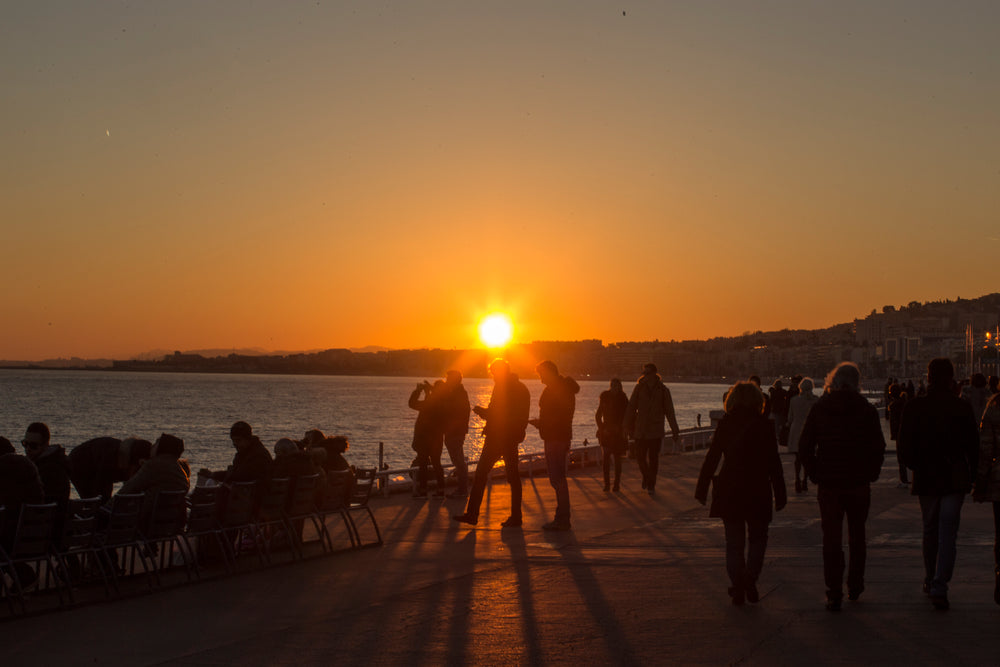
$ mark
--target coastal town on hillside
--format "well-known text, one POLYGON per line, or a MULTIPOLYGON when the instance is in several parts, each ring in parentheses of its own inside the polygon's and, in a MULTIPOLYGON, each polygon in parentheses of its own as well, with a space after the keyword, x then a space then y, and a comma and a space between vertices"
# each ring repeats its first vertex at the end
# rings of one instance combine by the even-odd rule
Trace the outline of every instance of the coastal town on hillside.
MULTIPOLYGON (((646 361, 655 363, 669 381, 730 381, 753 374, 768 377, 787 377, 797 373, 821 377, 840 360, 857 362, 865 377, 873 381, 890 377, 915 378, 922 375, 928 361, 938 356, 952 359, 961 376, 976 372, 999 374, 1000 292, 977 298, 924 303, 914 302, 899 307, 888 305, 854 321, 821 329, 747 332, 739 336, 685 341, 655 341, 604 343, 599 340, 563 341, 538 341, 510 346, 504 352, 517 370, 528 376, 538 359, 557 359, 561 370, 578 378, 633 377, 646 361)), ((485 377, 491 351, 430 349, 361 351, 330 349, 321 351, 283 354, 251 354, 236 352, 212 356, 178 351, 151 359, 109 360, 97 363, 76 359, 62 362, 30 363, 0 362, 4 367, 97 368, 126 371, 253 373, 408 376, 438 376, 451 367, 461 366, 470 377, 485 377)))

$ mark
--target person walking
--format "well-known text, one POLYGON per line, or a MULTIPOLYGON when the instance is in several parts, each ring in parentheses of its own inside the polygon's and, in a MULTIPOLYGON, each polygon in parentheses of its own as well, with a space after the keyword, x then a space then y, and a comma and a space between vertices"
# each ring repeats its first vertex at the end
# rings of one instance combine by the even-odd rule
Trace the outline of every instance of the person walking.
POLYGON ((923 527, 922 549, 925 569, 924 590, 937 610, 949 609, 948 585, 952 577, 956 556, 956 542, 963 502, 975 479, 980 453, 980 434, 972 406, 955 394, 954 368, 949 358, 935 358, 927 366, 927 393, 909 400, 904 407, 897 444, 903 462, 913 471, 912 494, 919 496, 923 527))
POLYGON ((598 440, 602 448, 603 457, 604 491, 619 492, 623 457, 627 449, 627 442, 624 425, 625 415, 628 405, 628 397, 625 393, 620 379, 615 378, 610 381, 610 388, 600 394, 599 405, 595 415, 598 440), (614 483, 611 487, 611 463, 614 459, 614 483))
POLYGON ((655 487, 658 470, 658 459, 665 431, 664 421, 669 422, 675 446, 679 441, 679 431, 670 392, 659 375, 654 363, 647 363, 631 394, 627 408, 626 423, 628 433, 635 441, 636 460, 642 475, 642 487, 651 496, 655 495, 655 487))
POLYGON ((994 570, 995 578, 994 601, 1000 605, 1000 467, 997 463, 997 458, 1000 453, 1000 393, 992 396, 984 411, 980 427, 979 458, 973 496, 976 502, 991 502, 994 521, 994 570))
POLYGON ((530 407, 530 394, 527 388, 510 369, 509 365, 504 359, 496 359, 490 365, 489 369, 494 381, 494 389, 487 407, 475 406, 473 411, 486 421, 484 429, 484 445, 476 470, 465 513, 453 516, 453 520, 471 525, 477 524, 489 473, 498 460, 503 459, 511 496, 510 516, 502 523, 502 527, 518 527, 522 525, 522 514, 521 510, 522 488, 518 465, 518 445, 525 439, 530 407))
POLYGON ((465 498, 468 494, 468 466, 464 452, 464 441, 469 429, 469 421, 471 410, 468 394, 462 382, 463 378, 459 370, 449 370, 446 375, 442 401, 444 436, 444 444, 456 472, 458 484, 458 488, 447 497, 454 498, 465 498))
POLYGON ((813 378, 805 377, 798 381, 797 392, 789 401, 787 451, 794 455, 795 493, 804 493, 808 491, 807 477, 802 474, 802 465, 799 444, 806 419, 817 399, 813 392, 814 384, 813 378))
POLYGON ((818 487, 817 493, 823 537, 824 578, 826 586, 826 608, 831 611, 840 611, 843 595, 842 583, 845 566, 843 550, 843 523, 846 514, 848 530, 849 560, 847 568, 848 599, 857 600, 863 591, 866 556, 866 526, 871 500, 870 484, 878 479, 886 447, 877 409, 860 394, 860 370, 852 362, 841 362, 826 377, 825 394, 817 400, 806 419, 798 447, 807 475, 818 487))
POLYGON ((572 423, 575 410, 576 395, 580 390, 578 383, 570 377, 560 375, 554 362, 547 360, 537 364, 536 370, 542 383, 545 387, 539 399, 539 418, 529 420, 530 424, 536 427, 543 442, 548 476, 556 495, 557 505, 554 519, 542 526, 544 530, 563 531, 571 529, 569 491, 566 470, 572 435, 572 423))
POLYGON ((729 594, 734 605, 743 605, 744 599, 754 604, 760 600, 756 584, 762 569, 768 537, 768 526, 772 519, 772 505, 778 512, 786 506, 787 495, 772 422, 762 415, 764 398, 757 386, 747 382, 740 382, 733 386, 726 397, 725 406, 726 413, 717 427, 699 475, 695 496, 703 506, 707 503, 709 484, 714 484, 710 516, 721 518, 725 526, 726 549, 726 567, 730 582, 729 594), (713 477, 721 459, 723 464, 718 477, 713 477))

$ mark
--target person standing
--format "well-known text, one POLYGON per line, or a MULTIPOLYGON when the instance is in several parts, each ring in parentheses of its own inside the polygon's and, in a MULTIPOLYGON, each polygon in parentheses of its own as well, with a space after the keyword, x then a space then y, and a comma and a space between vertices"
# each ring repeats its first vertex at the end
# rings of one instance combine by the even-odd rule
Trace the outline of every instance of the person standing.
POLYGON ((1000 453, 1000 394, 995 394, 986 405, 980 426, 979 459, 973 497, 978 502, 991 502, 994 521, 994 571, 995 577, 994 600, 1000 605, 1000 467, 997 463, 997 458, 1000 453))
POLYGON ((99 437, 87 441, 73 448, 68 455, 70 466, 70 479, 81 499, 99 496, 105 501, 111 498, 115 482, 124 482, 136 474, 143 462, 151 457, 152 443, 146 440, 134 438, 119 439, 112 437, 99 437))
POLYGON ((436 481, 436 496, 444 497, 444 476, 441 461, 444 433, 442 402, 444 382, 438 379, 433 386, 426 381, 418 384, 409 397, 408 406, 419 412, 415 422, 412 446, 417 455, 415 463, 418 467, 417 485, 412 496, 416 498, 426 498, 428 486, 428 463, 433 469, 436 481))
POLYGON ((871 499, 870 484, 878 479, 886 447, 877 409, 860 394, 860 370, 852 362, 841 362, 827 375, 824 395, 818 399, 807 416, 799 444, 800 455, 808 476, 818 487, 817 495, 821 517, 827 610, 840 611, 843 594, 842 585, 845 566, 842 544, 844 518, 846 514, 848 528, 849 560, 847 571, 848 599, 857 600, 863 591, 866 556, 866 525, 871 499))
POLYGON ((626 414, 626 424, 628 433, 635 441, 636 460, 642 475, 642 487, 651 496, 655 495, 655 487, 658 470, 658 459, 665 431, 664 420, 669 421, 675 445, 679 442, 679 431, 670 392, 663 382, 654 363, 647 363, 630 396, 626 414))
POLYGON ((467 391, 462 383, 463 377, 459 370, 449 370, 446 375, 442 404, 444 427, 444 444, 456 472, 458 483, 458 488, 447 497, 464 499, 468 494, 468 466, 464 453, 464 443, 468 428, 471 409, 467 391))
POLYGON ((926 394, 909 400, 904 407, 897 444, 903 463, 913 471, 912 494, 919 496, 923 525, 922 549, 925 569, 924 589, 936 609, 949 609, 948 590, 956 559, 956 541, 963 501, 976 477, 980 445, 979 430, 972 406, 954 393, 954 368, 949 358, 935 358, 928 365, 926 394))
POLYGON ((742 605, 745 599, 752 603, 760 601, 756 583, 762 569, 768 536, 768 526, 772 518, 772 506, 779 511, 786 505, 787 495, 772 422, 763 416, 763 394, 751 382, 739 382, 730 389, 725 402, 726 412, 714 434, 698 479, 695 496, 702 505, 706 504, 709 487, 721 458, 724 462, 715 483, 710 516, 723 518, 726 541, 726 568, 731 584, 729 592, 734 605, 742 605))
POLYGON ((537 428, 544 445, 547 472, 550 482, 556 493, 557 505, 554 520, 543 525, 544 530, 563 531, 571 529, 569 491, 566 471, 568 454, 571 446, 573 417, 575 412, 576 395, 580 390, 578 383, 570 377, 560 375, 554 362, 547 360, 536 365, 536 370, 542 383, 545 387, 539 399, 539 417, 528 422, 537 428))
POLYGON ((472 410, 486 421, 484 429, 484 446, 478 463, 465 513, 453 516, 455 521, 472 525, 477 525, 489 472, 498 460, 503 459, 511 496, 510 516, 502 523, 502 527, 518 527, 522 525, 522 514, 521 509, 522 489, 518 465, 518 445, 525 439, 530 407, 530 394, 527 388, 510 369, 509 365, 504 359, 496 359, 490 365, 489 369, 494 381, 494 387, 488 407, 476 406, 472 410))
POLYGON ((610 381, 610 388, 601 393, 595 419, 597 426, 597 435, 603 454, 604 492, 612 491, 610 476, 611 460, 614 459, 614 477, 613 492, 619 492, 620 486, 622 460, 627 448, 627 443, 624 426, 625 415, 628 405, 628 397, 625 393, 620 379, 615 378, 610 381))

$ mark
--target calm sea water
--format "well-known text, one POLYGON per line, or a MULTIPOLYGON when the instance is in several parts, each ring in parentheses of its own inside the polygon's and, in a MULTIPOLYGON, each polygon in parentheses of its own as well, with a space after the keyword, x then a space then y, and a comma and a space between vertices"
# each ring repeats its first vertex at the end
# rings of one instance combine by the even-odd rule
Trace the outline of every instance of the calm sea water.
MULTIPOLYGON (((52 442, 69 448, 97 436, 126 437, 132 435, 153 441, 163 431, 185 439, 186 455, 193 468, 221 469, 230 464, 234 451, 228 437, 229 426, 236 420, 248 421, 269 449, 281 437, 301 438, 306 429, 317 428, 329 435, 345 435, 352 444, 346 458, 356 465, 373 468, 378 462, 378 442, 385 444, 385 461, 393 468, 408 466, 413 456, 410 445, 416 412, 407 407, 408 396, 419 378, 139 373, 82 371, 0 370, 0 434, 18 444, 29 422, 44 421, 52 433, 52 442)), ((725 384, 670 384, 680 428, 693 428, 699 413, 705 426, 709 424, 708 411, 721 408, 725 384)), ((574 446, 586 439, 595 442, 594 412, 607 382, 580 381, 574 430, 574 446)), ((487 405, 492 386, 491 379, 465 379, 472 404, 487 405)), ((481 420, 473 414, 465 447, 467 455, 475 460, 482 448, 481 420)), ((537 401, 543 387, 537 379, 525 380, 532 396, 532 416, 537 416, 537 401)), ((536 430, 530 427, 523 452, 542 451, 536 430)), ((625 381, 626 393, 631 391, 632 381, 625 381)))

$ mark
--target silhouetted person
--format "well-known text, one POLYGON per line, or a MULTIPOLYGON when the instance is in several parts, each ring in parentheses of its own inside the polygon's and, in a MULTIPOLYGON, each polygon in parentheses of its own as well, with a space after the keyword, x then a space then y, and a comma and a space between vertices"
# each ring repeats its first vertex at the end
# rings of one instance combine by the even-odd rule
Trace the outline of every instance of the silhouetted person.
POLYGON ((978 424, 981 420, 992 394, 989 390, 986 376, 981 373, 976 373, 971 376, 970 381, 968 386, 963 387, 961 394, 962 398, 970 403, 973 409, 973 414, 978 424))
POLYGON ((199 476, 206 476, 224 485, 230 485, 234 483, 256 481, 255 494, 259 499, 271 477, 273 460, 269 451, 253 433, 250 425, 242 420, 233 424, 230 431, 230 439, 236 451, 232 464, 225 470, 214 472, 203 467, 199 472, 199 476))
POLYGON ((7 438, 0 436, 0 456, 7 454, 11 454, 16 453, 16 450, 12 444, 7 438))
POLYGON ((301 450, 307 450, 316 445, 324 441, 326 438, 325 434, 320 429, 311 429, 306 431, 302 440, 297 443, 297 444, 301 450))
POLYGON ((502 524, 505 528, 522 526, 521 500, 522 490, 518 464, 518 445, 524 440, 530 409, 530 394, 527 388, 510 369, 508 363, 500 358, 491 363, 489 368, 494 380, 494 388, 488 407, 476 406, 472 409, 486 421, 484 432, 485 437, 483 449, 477 466, 468 503, 464 514, 453 516, 454 520, 472 525, 477 524, 488 475, 495 463, 502 458, 511 494, 511 514, 502 524))
POLYGON ((955 564, 957 535, 963 501, 976 477, 980 445, 978 424, 970 404, 954 394, 954 367, 948 358, 936 358, 929 363, 927 373, 928 389, 926 395, 913 398, 904 407, 897 445, 904 463, 913 471, 912 494, 919 496, 923 525, 922 548, 925 568, 924 589, 936 609, 949 609, 948 588, 955 564))
POLYGON ((467 392, 462 383, 462 374, 457 370, 449 370, 446 375, 445 385, 442 397, 442 407, 444 427, 444 443, 456 472, 458 487, 448 497, 463 498, 468 495, 468 466, 464 452, 464 441, 468 432, 471 407, 467 392))
POLYGON ((771 420, 775 430, 776 441, 781 445, 787 445, 788 432, 786 428, 788 416, 789 404, 789 394, 782 386, 781 379, 776 379, 768 391, 770 408, 769 419, 771 420))
POLYGON ((849 560, 847 571, 848 599, 857 600, 863 591, 866 556, 866 526, 871 500, 870 484, 878 479, 884 456, 885 444, 878 412, 860 393, 860 371, 854 363, 841 362, 827 375, 824 395, 819 398, 807 416, 799 446, 803 464, 809 477, 818 487, 817 496, 820 508, 823 543, 824 577, 826 586, 827 610, 840 611, 843 594, 844 555, 842 545, 844 517, 848 526, 849 560))
POLYGON ((675 445, 679 440, 679 431, 670 392, 661 379, 654 364, 648 363, 644 367, 642 376, 638 380, 629 400, 626 416, 626 426, 629 434, 635 441, 636 460, 642 475, 642 487, 651 496, 655 494, 659 455, 665 433, 664 421, 669 421, 675 445))
POLYGON ((794 455, 795 493, 803 493, 808 491, 807 477, 802 474, 802 464, 800 448, 801 435, 807 417, 813 406, 818 399, 813 392, 814 384, 812 378, 805 377, 800 380, 797 386, 797 394, 789 400, 788 429, 788 439, 787 443, 788 451, 794 455))
POLYGON ((184 450, 184 441, 176 436, 164 433, 153 444, 150 453, 134 475, 124 482, 118 492, 120 494, 130 494, 145 493, 140 520, 140 526, 145 527, 151 515, 156 495, 162 491, 182 491, 186 493, 190 488, 190 472, 179 462, 184 450))
POLYGON ((625 393, 620 379, 615 378, 610 381, 610 388, 600 394, 599 405, 595 415, 598 440, 602 448, 603 458, 604 492, 612 490, 617 493, 620 489, 622 458, 627 450, 627 439, 625 433, 625 416, 628 405, 628 397, 625 393), (611 462, 613 458, 614 464, 614 483, 611 487, 611 462))
POLYGON ((432 467, 435 475, 437 496, 444 496, 444 475, 441 460, 444 435, 443 388, 444 382, 439 380, 432 385, 426 381, 417 385, 409 398, 408 404, 410 408, 419 411, 415 422, 412 447, 416 453, 415 463, 418 467, 417 485, 413 494, 415 498, 423 498, 427 496, 428 480, 428 464, 432 467))
POLYGON ((74 487, 81 498, 101 497, 106 501, 112 497, 114 483, 126 481, 136 473, 143 461, 149 458, 152 446, 149 441, 135 438, 128 438, 121 440, 111 437, 99 437, 85 442, 73 448, 68 455, 70 464, 70 477, 74 487))
POLYGON ((740 605, 746 600, 755 603, 760 601, 756 583, 762 569, 768 536, 768 526, 772 518, 772 503, 779 512, 786 504, 787 496, 772 423, 762 415, 764 395, 750 382, 739 382, 731 388, 726 401, 726 412, 716 430, 699 475, 695 496, 704 505, 707 500, 709 488, 721 458, 724 465, 715 480, 710 516, 723 518, 726 541, 726 566, 731 584, 729 591, 733 604, 740 605))
MULTIPOLYGON (((904 408, 908 398, 900 384, 894 383, 889 390, 888 404, 886 408, 890 427, 890 439, 895 443, 897 442, 904 408)), ((902 459, 898 445, 895 449, 899 476, 898 488, 909 488, 908 470, 902 459)))
POLYGON ((994 600, 1000 605, 1000 467, 997 463, 997 458, 1000 454, 1000 392, 993 395, 984 411, 980 426, 979 459, 974 494, 974 499, 979 502, 991 502, 994 521, 994 571, 995 577, 994 600))
MULTIPOLYGON (((12 548, 22 505, 27 504, 39 504, 45 502, 45 492, 37 468, 27 456, 22 456, 15 453, 4 453, 0 458, 0 506, 5 507, 5 515, 0 523, 0 545, 8 554, 12 548)), ((15 566, 21 585, 27 587, 33 585, 37 580, 37 574, 30 565, 20 563, 15 566)), ((5 574, 0 570, 0 578, 5 574)))
POLYGON ((576 395, 580 390, 578 383, 571 378, 560 374, 554 362, 547 360, 536 365, 536 370, 542 383, 545 387, 539 399, 539 417, 528 421, 538 429, 543 442, 548 476, 556 495, 557 505, 553 521, 544 524, 543 529, 556 531, 569 530, 571 526, 569 490, 566 472, 568 455, 571 446, 573 417, 575 410, 576 395))
POLYGON ((36 422, 28 425, 22 444, 26 455, 36 467, 44 489, 44 503, 54 502, 58 504, 56 534, 61 533, 62 519, 65 514, 70 494, 69 462, 64 449, 61 445, 50 445, 50 431, 44 423, 36 422))

